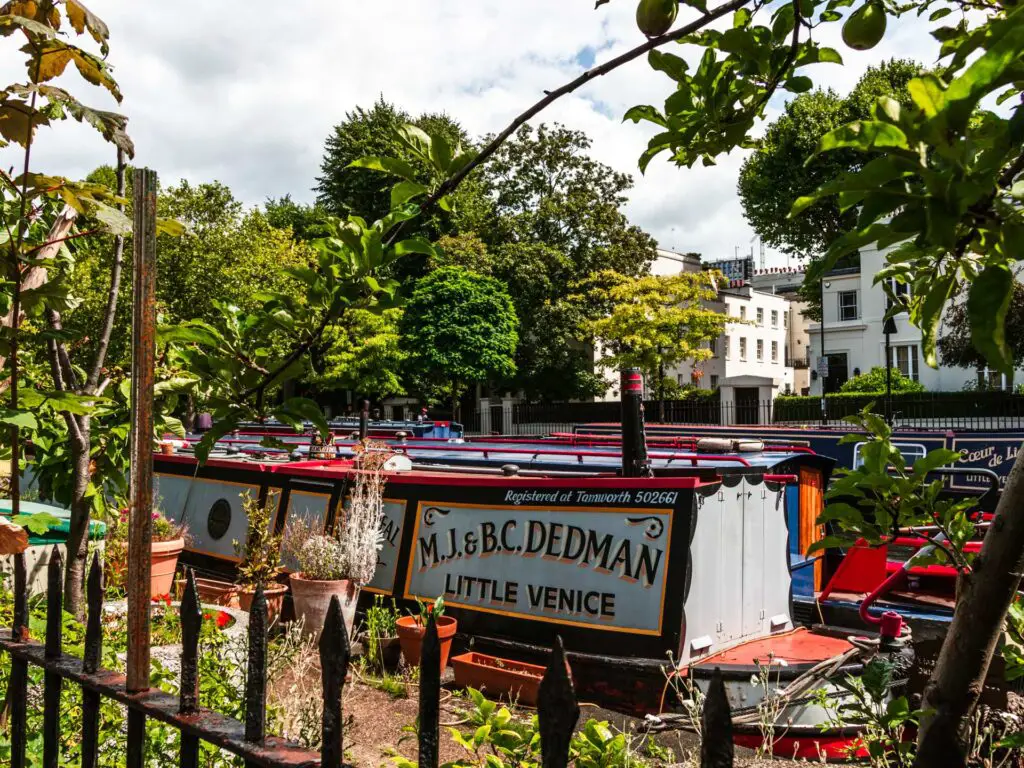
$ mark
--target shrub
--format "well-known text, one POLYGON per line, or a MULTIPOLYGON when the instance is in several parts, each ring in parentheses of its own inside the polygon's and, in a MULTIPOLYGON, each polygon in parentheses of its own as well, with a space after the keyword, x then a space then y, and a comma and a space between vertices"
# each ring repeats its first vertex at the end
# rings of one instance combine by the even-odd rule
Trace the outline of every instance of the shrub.
MULTIPOLYGON (((841 386, 840 393, 886 393, 886 369, 882 367, 873 367, 870 371, 850 379, 841 386)), ((925 392, 925 387, 921 384, 904 375, 897 368, 891 368, 891 392, 925 392)))

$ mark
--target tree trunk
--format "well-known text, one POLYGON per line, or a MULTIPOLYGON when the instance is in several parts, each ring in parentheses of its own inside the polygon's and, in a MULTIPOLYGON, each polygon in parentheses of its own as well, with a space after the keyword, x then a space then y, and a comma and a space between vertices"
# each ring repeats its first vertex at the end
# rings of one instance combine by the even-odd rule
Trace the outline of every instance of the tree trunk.
POLYGON ((1019 587, 1024 566, 1024 449, 1018 454, 979 554, 973 564, 973 570, 963 580, 952 623, 944 641, 936 667, 925 689, 923 709, 934 713, 923 718, 918 736, 918 751, 914 765, 920 768, 935 766, 964 764, 966 727, 979 699, 994 651, 1001 634, 1008 609, 1019 587), (950 759, 957 754, 960 760, 950 759))
POLYGON ((91 441, 89 416, 73 416, 77 423, 82 440, 72 439, 70 443, 73 477, 71 507, 67 545, 67 561, 64 584, 64 608, 80 620, 84 615, 84 584, 88 547, 88 534, 92 501, 86 494, 90 480, 90 449, 91 441))

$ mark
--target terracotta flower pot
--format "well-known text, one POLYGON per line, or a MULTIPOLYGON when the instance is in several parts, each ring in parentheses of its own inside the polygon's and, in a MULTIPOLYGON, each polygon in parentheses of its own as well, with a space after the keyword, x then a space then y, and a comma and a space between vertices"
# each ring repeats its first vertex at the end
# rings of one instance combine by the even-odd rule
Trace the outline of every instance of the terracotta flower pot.
POLYGON ((155 597, 170 594, 173 584, 176 567, 179 556, 184 547, 184 537, 169 541, 157 542, 151 542, 151 597, 155 597))
POLYGON ((290 574, 290 582, 296 619, 304 619, 304 632, 309 636, 320 637, 332 597, 337 594, 341 603, 342 613, 348 635, 352 638, 356 605, 360 589, 357 583, 347 580, 322 581, 306 579, 299 573, 290 574))
POLYGON ((232 582, 200 577, 196 577, 195 580, 200 602, 206 605, 217 605, 227 607, 240 608, 239 586, 232 582))
MULTIPOLYGON (((289 586, 272 582, 264 587, 264 595, 267 607, 268 626, 273 626, 276 622, 281 613, 284 598, 289 586)), ((237 594, 238 605, 243 611, 250 612, 255 593, 254 589, 239 587, 237 594)))
POLYGON ((471 687, 492 694, 504 694, 509 698, 525 705, 532 706, 536 705, 540 683, 546 671, 544 667, 474 652, 470 652, 451 658, 456 685, 462 688, 471 687))
MULTIPOLYGON (((418 623, 418 617, 412 616, 403 616, 397 620, 397 630, 403 655, 410 666, 418 666, 420 662, 420 656, 422 640, 425 633, 425 627, 418 623)), ((442 616, 436 620, 441 653, 441 669, 443 670, 447 665, 453 638, 457 630, 457 620, 448 616, 442 616)))

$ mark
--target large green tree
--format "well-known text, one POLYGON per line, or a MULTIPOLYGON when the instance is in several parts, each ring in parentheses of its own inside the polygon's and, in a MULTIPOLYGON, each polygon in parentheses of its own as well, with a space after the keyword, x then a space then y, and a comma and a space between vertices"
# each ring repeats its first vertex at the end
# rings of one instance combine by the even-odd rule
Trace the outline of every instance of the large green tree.
MULTIPOLYGON (((470 138, 459 124, 448 115, 425 113, 415 118, 381 98, 368 109, 360 106, 347 113, 344 120, 333 128, 326 141, 316 188, 318 205, 330 214, 343 217, 357 215, 371 222, 387 214, 392 209, 391 184, 389 178, 366 167, 351 167, 353 162, 364 157, 390 157, 407 164, 417 182, 427 184, 437 172, 400 139, 401 128, 412 125, 442 139, 450 148, 471 146, 470 138)), ((478 229, 489 214, 490 207, 478 180, 470 180, 453 195, 447 210, 435 210, 430 216, 414 225, 408 232, 424 233, 434 237, 455 232, 478 229)), ((416 277, 422 274, 422 261, 415 258, 400 267, 416 277)))
POLYGON ((518 340, 518 320, 505 286, 497 280, 457 266, 445 266, 432 272, 417 283, 407 303, 400 325, 401 345, 408 357, 406 367, 413 385, 419 393, 430 399, 445 397, 452 403, 453 417, 458 418, 459 400, 469 385, 508 378, 515 372, 514 354, 518 340))
MULTIPOLYGON (((246 212, 227 186, 217 182, 194 184, 183 181, 158 193, 158 211, 167 218, 177 220, 186 228, 180 236, 161 235, 158 239, 157 293, 163 321, 170 322, 218 317, 215 302, 224 302, 250 312, 261 304, 261 295, 267 292, 299 290, 298 284, 288 276, 287 268, 308 265, 314 256, 308 246, 294 241, 290 229, 272 226, 269 215, 255 209, 246 212)), ((76 243, 75 283, 79 306, 67 314, 65 324, 81 333, 87 346, 99 343, 106 315, 110 271, 114 250, 112 238, 92 237, 76 243)), ((109 364, 127 366, 130 361, 130 317, 124 312, 118 314, 109 339, 109 364)), ((90 174, 89 180, 112 185, 114 169, 105 166, 90 174)), ((130 281, 119 282, 119 303, 130 300, 130 281)), ((124 258, 126 269, 131 267, 130 237, 124 258)))
POLYGON ((314 368, 319 372, 310 378, 310 383, 324 389, 347 390, 376 399, 405 394, 405 389, 400 376, 407 355, 400 346, 399 325, 403 310, 395 308, 376 312, 360 309, 351 310, 337 323, 329 327, 324 334, 322 348, 314 358, 314 368))
MULTIPOLYGON (((786 104, 784 111, 768 128, 756 151, 746 159, 740 171, 738 190, 747 220, 765 244, 797 258, 819 259, 833 241, 855 225, 855 211, 841 210, 835 198, 820 200, 799 217, 789 218, 789 211, 796 200, 846 172, 858 169, 864 162, 863 154, 852 150, 817 155, 818 142, 827 133, 853 120, 867 118, 879 97, 890 97, 901 103, 910 103, 907 84, 922 68, 911 60, 894 59, 869 68, 848 95, 841 96, 831 89, 820 89, 797 96, 786 104)), ((815 320, 820 319, 820 294, 813 286, 808 286, 802 295, 808 306, 807 314, 815 320)), ((860 260, 854 252, 838 266, 856 266, 860 260)))
POLYGON ((593 350, 578 341, 585 314, 570 298, 576 283, 605 268, 631 277, 643 274, 656 256, 656 243, 645 231, 629 222, 622 210, 633 183, 630 176, 590 158, 591 141, 584 133, 555 124, 536 127, 523 126, 496 152, 494 160, 484 168, 483 176, 496 204, 492 228, 480 233, 490 252, 491 274, 507 284, 521 322, 516 375, 509 383, 511 389, 522 391, 529 399, 561 400, 602 394, 607 384, 594 372, 593 350))

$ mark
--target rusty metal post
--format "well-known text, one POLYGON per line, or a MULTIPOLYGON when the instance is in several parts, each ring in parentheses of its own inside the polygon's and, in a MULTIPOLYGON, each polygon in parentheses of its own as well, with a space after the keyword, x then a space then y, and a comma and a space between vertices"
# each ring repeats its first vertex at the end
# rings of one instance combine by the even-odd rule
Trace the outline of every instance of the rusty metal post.
POLYGON ((153 437, 154 427, 153 390, 155 381, 156 289, 156 215, 157 175, 152 169, 134 169, 133 284, 131 408, 130 477, 131 508, 129 526, 127 603, 128 607, 127 690, 134 692, 148 689, 150 670, 150 559, 153 500, 153 437))

